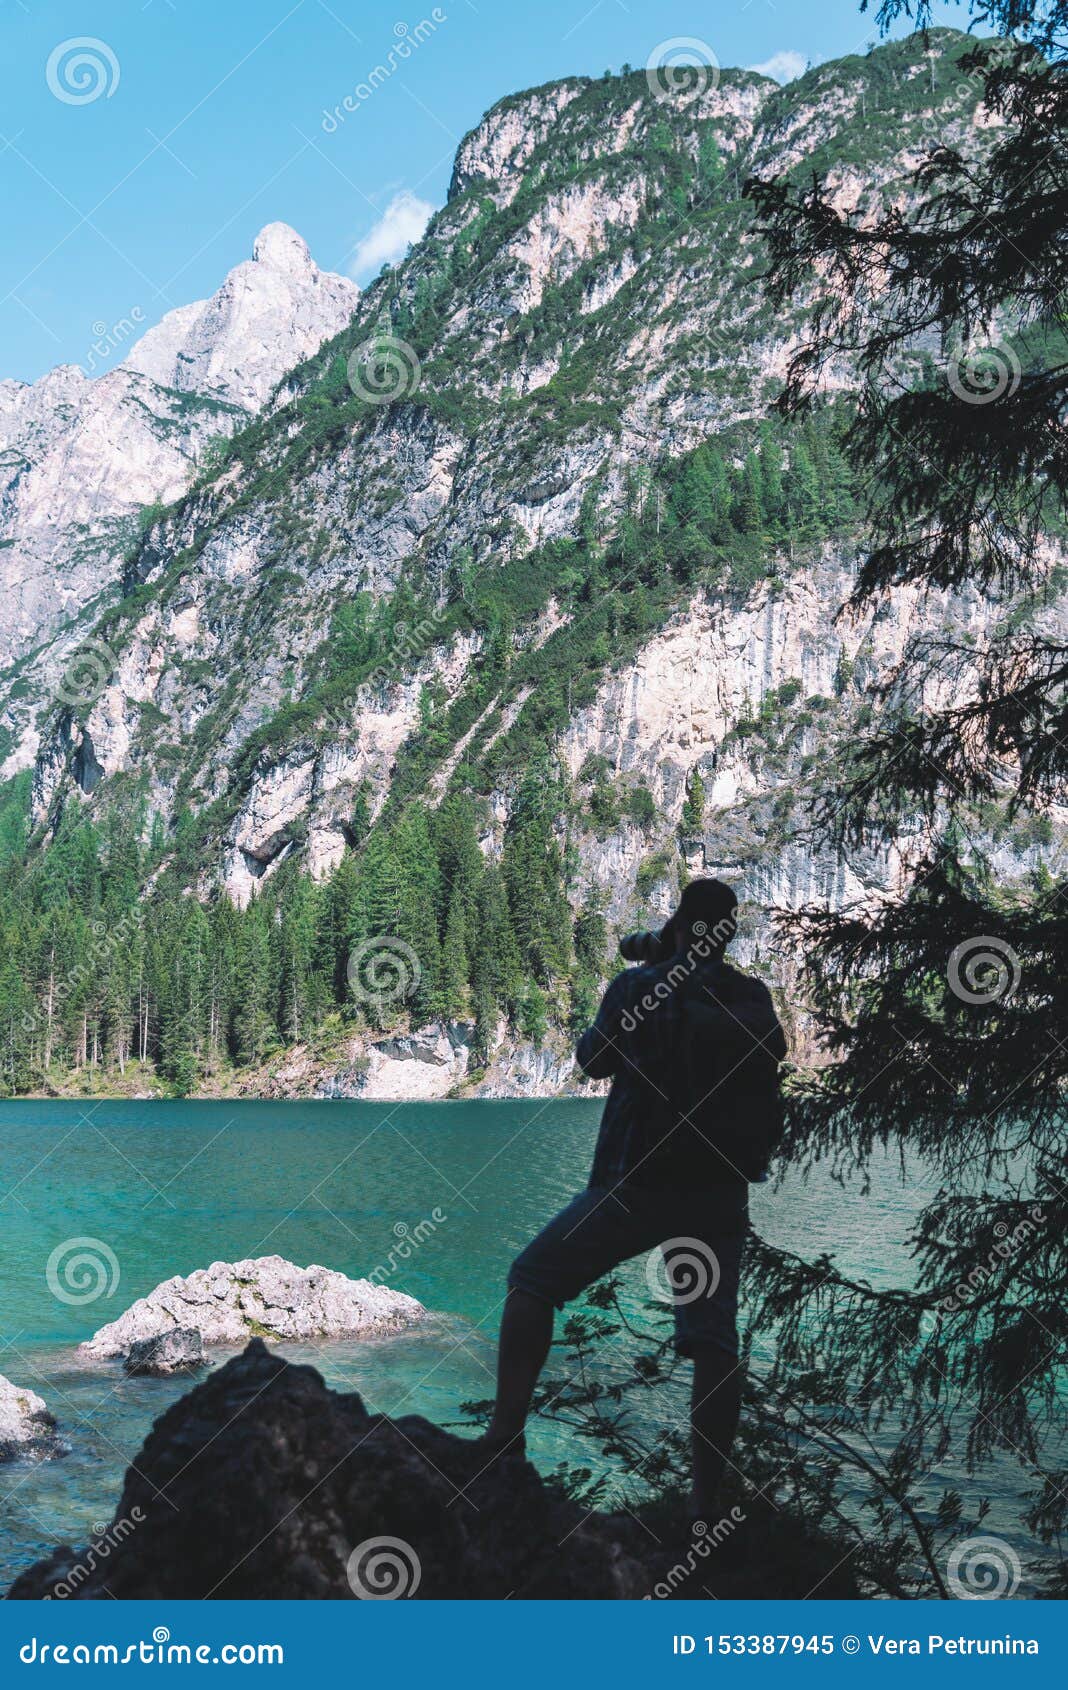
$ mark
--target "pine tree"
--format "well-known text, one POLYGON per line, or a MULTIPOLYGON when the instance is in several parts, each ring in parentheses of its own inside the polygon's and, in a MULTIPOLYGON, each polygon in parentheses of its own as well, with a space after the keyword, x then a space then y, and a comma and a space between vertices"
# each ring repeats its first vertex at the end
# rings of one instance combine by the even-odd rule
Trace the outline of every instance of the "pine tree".
POLYGON ((553 824, 562 799, 558 781, 543 763, 530 768, 520 782, 505 831, 502 871, 507 889, 513 929, 524 968, 540 985, 549 985, 569 971, 571 914, 563 889, 563 863, 553 824))
POLYGON ((471 967, 472 995, 476 1018, 476 1046, 484 1061, 499 1015, 513 1013, 522 986, 523 967, 511 919, 507 892, 501 871, 495 863, 488 863, 479 887, 477 917, 477 940, 471 967))
POLYGON ((275 1000, 271 940, 266 914, 256 898, 242 914, 236 946, 234 992, 235 997, 234 1032, 235 1056, 240 1063, 260 1064, 273 1044, 275 1037, 274 1020, 269 1007, 275 1000))
POLYGON ((672 495, 672 507, 681 526, 693 525, 707 535, 714 526, 716 485, 708 454, 704 447, 699 447, 686 461, 672 495))
POLYGON ((784 507, 783 467, 783 453, 776 434, 771 426, 766 423, 761 427, 760 459, 763 487, 763 504, 767 519, 773 523, 778 522, 782 516, 784 507))
MULTIPOLYGON (((1068 1500, 1059 1446, 1066 1426, 1061 1378, 1068 1302, 1063 985, 1068 942, 1068 886, 1053 874, 998 887, 975 810, 994 801, 1016 819, 1041 822, 1062 798, 1068 769, 1068 651, 1055 629, 1006 615, 981 637, 931 631, 911 641, 896 672, 872 702, 872 723, 837 773, 820 819, 829 849, 884 850, 907 837, 899 894, 847 910, 812 907, 782 921, 828 1061, 793 1093, 789 1149, 802 1168, 816 1158, 865 1173, 876 1146, 929 1174, 929 1197, 913 1225, 914 1281, 906 1288, 853 1282, 819 1262, 760 1248, 761 1324, 776 1331, 777 1380, 804 1400, 807 1331, 817 1328, 842 1418, 862 1437, 898 1421, 887 1521, 924 1493, 925 1518, 960 1523, 962 1486, 939 1481, 948 1461, 976 1472, 998 1451, 1018 1453, 1034 1483, 1027 1523, 1051 1546, 1068 1530, 1068 1500)), ((826 367, 850 357, 864 373, 864 401, 844 440, 870 532, 850 603, 870 616, 896 587, 1047 596, 1049 539, 1068 523, 1067 367, 1058 342, 1039 334, 1020 358, 1024 325, 1059 325, 1068 277, 1068 190, 1062 142, 1068 119, 1068 6, 994 3, 971 11, 984 36, 999 28, 1013 41, 977 40, 957 63, 981 84, 991 140, 977 158, 940 145, 884 211, 843 209, 834 187, 780 180, 750 183, 767 249, 771 307, 811 313, 778 407, 784 414, 812 411, 826 367), (917 367, 915 348, 937 333, 946 352, 936 375, 917 367), (972 338, 987 339, 987 380, 972 338)), ((805 442, 820 487, 834 486, 836 464, 809 425, 805 442)), ((1068 1592, 1064 1566, 1044 1569, 1050 1596, 1068 1592)), ((791 503, 805 463, 798 445, 791 450, 791 503)), ((884 27, 904 9, 903 0, 883 0, 884 27)), ((935 1585, 945 1581, 925 1544, 935 1585)))
POLYGON ((738 524, 743 533, 757 534, 763 530, 765 518, 764 489, 760 460, 755 451, 749 450, 744 461, 738 511, 738 524))
POLYGON ((441 1013, 446 1017, 456 1019, 465 1014, 469 971, 469 961, 467 951, 467 920, 462 893, 459 885, 454 885, 450 898, 441 953, 440 976, 440 991, 441 1013))
POLYGON ((702 776, 698 769, 694 769, 689 780, 681 817, 683 829, 688 833, 696 834, 700 832, 703 825, 705 809, 705 788, 702 776))
POLYGON ((818 523, 820 508, 819 486, 815 468, 803 440, 798 439, 791 445, 789 469, 785 479, 787 506, 793 526, 802 534, 811 535, 815 530, 818 523))

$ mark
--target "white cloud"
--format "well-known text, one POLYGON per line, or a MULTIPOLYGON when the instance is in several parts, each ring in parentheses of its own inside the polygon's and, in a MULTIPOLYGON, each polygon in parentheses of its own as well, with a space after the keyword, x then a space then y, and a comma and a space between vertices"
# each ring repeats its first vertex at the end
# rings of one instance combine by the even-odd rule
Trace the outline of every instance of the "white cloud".
POLYGON ((371 279, 385 263, 396 263, 405 256, 409 245, 419 240, 436 208, 430 203, 405 190, 394 196, 380 219, 357 244, 349 266, 350 274, 357 280, 371 279))
POLYGON ((807 67, 807 61, 804 55, 794 50, 781 50, 762 63, 752 65, 746 68, 769 77, 781 83, 786 83, 800 76, 807 67))

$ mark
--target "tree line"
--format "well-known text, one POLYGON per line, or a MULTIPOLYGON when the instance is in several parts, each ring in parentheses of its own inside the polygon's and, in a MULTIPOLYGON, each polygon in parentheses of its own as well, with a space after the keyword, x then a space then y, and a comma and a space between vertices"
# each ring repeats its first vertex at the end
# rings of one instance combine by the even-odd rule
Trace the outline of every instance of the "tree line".
MULTIPOLYGON (((527 771, 514 792, 499 861, 483 853, 478 840, 487 827, 479 803, 464 795, 448 795, 436 809, 416 801, 383 825, 368 829, 328 877, 317 881, 294 861, 281 864, 243 909, 221 892, 203 903, 168 857, 161 828, 115 809, 96 824, 78 805, 69 806, 47 851, 30 851, 17 806, 6 812, 0 878, 0 1072, 5 1090, 20 1093, 84 1068, 118 1075, 139 1062, 182 1094, 229 1066, 257 1066, 279 1050, 330 1031, 454 1019, 473 1022, 476 1057, 485 1060, 502 1016, 521 1037, 541 1040, 550 1022, 580 1021, 594 1009, 605 961, 606 928, 597 900, 572 915, 559 827, 568 797, 564 782, 545 764, 527 771)), ((366 801, 356 806, 355 826, 366 826, 366 801)))

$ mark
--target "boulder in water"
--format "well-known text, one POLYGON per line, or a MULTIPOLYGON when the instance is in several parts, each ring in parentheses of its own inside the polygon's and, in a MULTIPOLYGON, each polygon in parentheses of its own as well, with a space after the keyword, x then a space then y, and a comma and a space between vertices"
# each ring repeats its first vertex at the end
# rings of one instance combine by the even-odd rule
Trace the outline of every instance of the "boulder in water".
POLYGON ((254 1335, 274 1340, 305 1341, 320 1338, 365 1338, 385 1336, 413 1326, 426 1317, 426 1309, 412 1297, 365 1279, 355 1280, 316 1264, 301 1268, 276 1255, 230 1263, 216 1262, 207 1268, 167 1280, 80 1346, 82 1353, 97 1358, 127 1355, 135 1343, 180 1330, 197 1332, 203 1345, 244 1345, 254 1335))
POLYGON ((130 1375, 167 1376, 176 1373, 196 1370, 207 1364, 200 1332, 195 1327, 176 1327, 162 1334, 133 1342, 124 1359, 124 1371, 130 1375))
POLYGON ((0 1462, 23 1456, 47 1458, 63 1453, 64 1447, 57 1435, 55 1419, 40 1396, 30 1390, 16 1386, 0 1375, 0 1462))

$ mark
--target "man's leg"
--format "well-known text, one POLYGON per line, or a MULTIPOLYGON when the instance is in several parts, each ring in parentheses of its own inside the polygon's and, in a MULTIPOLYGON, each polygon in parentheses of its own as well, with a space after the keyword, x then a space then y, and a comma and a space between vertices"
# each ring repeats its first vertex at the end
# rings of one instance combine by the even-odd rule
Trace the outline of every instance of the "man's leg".
POLYGON ((486 1436, 488 1440, 504 1444, 514 1441, 523 1431, 534 1389, 550 1348, 553 1330, 554 1310, 551 1302, 514 1286, 508 1290, 501 1324, 498 1357, 496 1406, 486 1436))
POLYGON ((500 1333, 496 1408, 485 1439, 495 1445, 516 1444, 525 1424, 531 1398, 552 1341, 554 1311, 632 1255, 657 1244, 661 1214, 638 1214, 617 1192, 589 1188, 550 1221, 513 1263, 500 1333))
POLYGON ((712 1343, 698 1343, 693 1346, 694 1367, 691 1408, 693 1482, 693 1509, 695 1517, 710 1521, 719 1509, 722 1480, 739 1421, 745 1368, 739 1357, 712 1343))
POLYGON ((675 1302, 676 1343, 680 1353, 693 1359, 694 1368, 691 1403, 692 1460, 692 1506, 696 1518, 712 1519, 719 1509, 722 1482, 739 1421, 745 1370, 738 1353, 737 1314, 740 1272, 747 1226, 745 1189, 699 1198, 693 1238, 669 1241, 663 1248, 670 1280, 674 1256, 681 1255, 684 1291, 675 1302), (707 1290, 700 1296, 701 1284, 684 1277, 688 1271, 692 1274, 695 1259, 703 1259, 707 1290))

